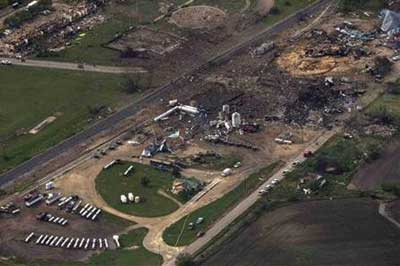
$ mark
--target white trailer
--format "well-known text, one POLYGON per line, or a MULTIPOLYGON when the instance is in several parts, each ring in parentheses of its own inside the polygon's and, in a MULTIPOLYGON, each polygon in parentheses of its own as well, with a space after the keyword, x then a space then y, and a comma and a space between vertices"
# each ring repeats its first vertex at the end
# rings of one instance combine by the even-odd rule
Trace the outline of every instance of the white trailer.
POLYGON ((88 249, 89 243, 90 243, 90 239, 88 238, 85 245, 84 249, 88 249))
POLYGON ((133 167, 133 165, 132 165, 128 167, 126 171, 125 171, 123 175, 126 176, 128 176, 131 171, 132 171, 133 167))
POLYGON ((120 248, 119 236, 117 235, 113 235, 113 239, 115 243, 117 248, 120 248))
POLYGON ((89 203, 87 203, 84 207, 80 209, 79 214, 82 214, 86 209, 89 205, 89 203))
POLYGON ((68 236, 62 243, 61 246, 61 248, 63 248, 69 240, 68 236))
POLYGON ((79 200, 75 205, 72 210, 72 212, 76 212, 80 205, 81 205, 82 201, 83 200, 79 200))
POLYGON ((50 243, 54 237, 52 234, 47 240, 45 243, 46 246, 50 244, 50 243))
POLYGON ((42 245, 45 243, 49 236, 47 235, 45 235, 42 239, 40 243, 42 245))
POLYGON ((74 241, 74 238, 71 238, 70 242, 68 243, 67 248, 69 249, 74 241))
POLYGON ((28 243, 34 235, 34 232, 32 232, 26 237, 25 242, 26 243, 28 243))
POLYGON ((55 236, 53 240, 50 242, 50 246, 54 246, 59 237, 57 236, 55 236))
POLYGON ((55 244, 56 247, 60 247, 59 246, 63 240, 64 238, 62 235, 57 242, 55 244))
POLYGON ((101 212, 101 209, 98 209, 94 215, 93 214, 92 220, 94 221, 101 212))
POLYGON ((103 167, 104 170, 105 168, 105 170, 113 166, 116 162, 116 160, 114 160, 112 161, 103 167))
POLYGON ((106 238, 104 238, 104 245, 107 250, 109 246, 108 243, 108 242, 106 238))
POLYGON ((78 238, 76 238, 75 242, 73 247, 74 249, 78 247, 80 239, 78 238))
POLYGON ((82 238, 80 244, 79 243, 79 248, 82 248, 85 241, 85 238, 82 238))
POLYGON ((39 244, 43 237, 43 234, 41 234, 38 239, 37 239, 35 243, 38 244, 39 244))
POLYGON ((95 249, 96 247, 96 238, 93 238, 92 243, 92 249, 95 249))
POLYGON ((102 249, 103 247, 103 243, 102 238, 100 238, 98 239, 99 243, 99 248, 102 249))

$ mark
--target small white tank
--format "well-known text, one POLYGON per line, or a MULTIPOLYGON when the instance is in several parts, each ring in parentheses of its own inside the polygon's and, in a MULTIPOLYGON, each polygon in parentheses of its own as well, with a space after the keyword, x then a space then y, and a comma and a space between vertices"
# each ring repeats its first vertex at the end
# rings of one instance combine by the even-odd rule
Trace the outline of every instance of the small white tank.
POLYGON ((235 128, 239 128, 241 123, 241 117, 239 113, 237 112, 236 112, 232 114, 232 126, 235 128))
POLYGON ((135 198, 132 192, 129 192, 128 194, 128 198, 130 202, 134 202, 135 200, 135 198))
POLYGON ((141 200, 140 196, 136 196, 135 199, 135 203, 140 203, 141 201, 141 200))
POLYGON ((230 106, 228 105, 223 105, 222 108, 222 112, 226 114, 229 114, 230 112, 230 106))
POLYGON ((125 195, 121 195, 120 197, 121 203, 126 204, 127 202, 127 197, 125 195))

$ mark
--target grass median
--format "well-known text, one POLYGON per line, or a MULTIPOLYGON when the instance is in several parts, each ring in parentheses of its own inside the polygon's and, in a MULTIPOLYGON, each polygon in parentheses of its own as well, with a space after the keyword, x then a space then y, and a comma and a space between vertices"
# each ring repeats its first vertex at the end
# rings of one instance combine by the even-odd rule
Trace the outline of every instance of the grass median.
POLYGON ((272 164, 260 170, 259 172, 252 174, 237 187, 233 190, 219 199, 208 205, 199 209, 184 217, 177 222, 166 229, 163 234, 163 239, 168 245, 175 246, 185 246, 190 244, 196 240, 196 236, 200 231, 204 231, 223 215, 228 210, 240 202, 240 201, 251 193, 274 173, 278 169, 284 164, 280 161, 272 164), (195 227, 193 230, 189 230, 188 225, 191 222, 195 222, 198 217, 203 217, 205 221, 195 227))

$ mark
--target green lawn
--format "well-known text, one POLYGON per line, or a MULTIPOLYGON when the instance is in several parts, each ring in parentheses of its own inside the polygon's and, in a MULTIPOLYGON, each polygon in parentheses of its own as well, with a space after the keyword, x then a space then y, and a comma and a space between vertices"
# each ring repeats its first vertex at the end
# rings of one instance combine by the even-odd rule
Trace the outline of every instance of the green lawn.
POLYGON ((89 109, 98 106, 109 106, 113 108, 117 108, 128 103, 138 95, 127 95, 124 89, 126 85, 126 78, 118 75, 71 71, 56 70, 11 66, 0 67, 0 78, 2 85, 0 89, 0 172, 12 168, 35 155, 56 144, 62 140, 80 131, 91 123, 87 120, 91 117, 89 109), (57 119, 51 124, 35 135, 28 134, 16 136, 16 132, 22 129, 27 131, 48 117, 56 115, 57 119))
POLYGON ((201 160, 196 162, 190 161, 187 163, 193 168, 205 169, 216 170, 223 170, 226 168, 232 168, 236 163, 241 161, 241 157, 234 155, 220 155, 220 157, 215 156, 213 155, 207 156, 207 154, 202 156, 201 160))
POLYGON ((0 263, 1 266, 39 266, 46 265, 69 266, 146 266, 157 266, 162 265, 163 260, 161 256, 150 252, 143 247, 142 243, 144 238, 148 231, 146 228, 140 228, 132 231, 120 236, 121 249, 113 250, 107 250, 90 258, 88 262, 66 261, 59 261, 55 262, 51 261, 30 261, 29 263, 15 259, 8 260, 0 263))
POLYGON ((143 164, 126 162, 123 162, 103 171, 96 179, 96 189, 107 203, 112 207, 123 212, 140 216, 149 217, 164 216, 178 209, 179 206, 173 201, 159 194, 158 191, 170 189, 174 178, 170 172, 165 172, 143 164), (137 195, 144 199, 144 202, 137 204, 122 204, 120 201, 120 195, 123 194, 127 195, 131 191, 135 196, 137 195), (123 176, 123 172, 131 165, 135 166, 132 174, 128 177, 123 176), (150 181, 148 185, 144 186, 141 181, 144 176, 150 181))
POLYGON ((380 108, 384 107, 389 113, 390 114, 398 120, 400 121, 400 94, 385 94, 378 99, 366 110, 367 114, 373 113, 375 111, 380 108))
POLYGON ((172 246, 183 246, 188 245, 196 240, 196 234, 200 231, 204 231, 226 212, 227 210, 231 208, 252 192, 277 170, 282 164, 282 162, 276 162, 251 175, 236 188, 221 198, 210 204, 195 211, 179 220, 179 221, 167 228, 163 233, 163 238, 166 243, 172 246), (187 225, 191 222, 195 222, 198 217, 203 217, 205 221, 201 224, 196 226, 195 230, 189 230, 187 225))

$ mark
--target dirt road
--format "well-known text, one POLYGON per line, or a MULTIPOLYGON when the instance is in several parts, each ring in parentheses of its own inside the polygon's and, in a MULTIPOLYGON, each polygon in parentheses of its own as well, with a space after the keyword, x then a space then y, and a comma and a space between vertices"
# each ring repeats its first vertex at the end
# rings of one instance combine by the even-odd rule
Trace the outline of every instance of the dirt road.
MULTIPOLYGON (((20 60, 12 58, 0 57, 0 60, 7 60, 11 61, 12 65, 17 65, 24 66, 45 68, 58 69, 71 70, 80 71, 95 72, 116 74, 133 73, 146 73, 147 71, 142 68, 130 67, 118 67, 97 65, 79 64, 73 63, 61 62, 38 60, 31 60, 27 59, 23 62, 20 60)), ((8 66, 3 66, 6 67, 8 66)))
MULTIPOLYGON (((194 254, 210 241, 218 235, 221 231, 232 223, 236 219, 248 210, 257 201, 260 196, 257 189, 256 190, 239 204, 231 211, 222 218, 211 228, 207 231, 205 235, 197 240, 186 248, 183 252, 190 254, 194 254)), ((302 153, 301 154, 289 161, 287 163, 285 166, 262 185, 261 184, 260 189, 270 183, 274 179, 282 180, 284 177, 283 171, 292 168, 293 162, 298 161, 303 162, 305 159, 302 153)), ((320 148, 324 143, 337 133, 337 131, 327 131, 319 137, 307 148, 305 150, 314 152, 320 148)), ((175 257, 173 259, 163 264, 166 266, 175 266, 175 257)))

